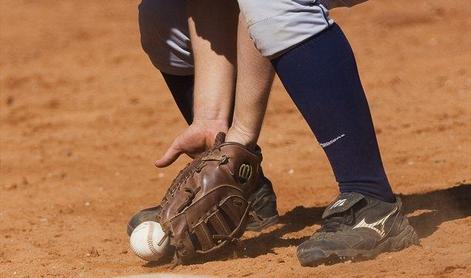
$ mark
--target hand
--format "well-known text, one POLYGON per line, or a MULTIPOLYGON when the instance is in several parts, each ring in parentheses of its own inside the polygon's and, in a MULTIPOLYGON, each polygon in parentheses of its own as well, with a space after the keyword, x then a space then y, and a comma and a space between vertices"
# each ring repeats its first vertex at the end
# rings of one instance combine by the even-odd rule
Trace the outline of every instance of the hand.
POLYGON ((228 128, 227 121, 215 120, 205 120, 192 123, 185 131, 176 138, 162 157, 155 162, 155 166, 161 168, 169 166, 182 154, 186 154, 193 158, 211 147, 217 134, 220 132, 227 132, 228 128))

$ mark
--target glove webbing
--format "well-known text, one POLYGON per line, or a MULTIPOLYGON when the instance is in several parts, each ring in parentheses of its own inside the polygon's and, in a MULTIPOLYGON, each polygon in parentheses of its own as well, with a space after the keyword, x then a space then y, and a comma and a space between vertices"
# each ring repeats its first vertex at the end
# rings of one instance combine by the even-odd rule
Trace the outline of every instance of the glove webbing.
MULTIPOLYGON (((245 222, 250 204, 247 203, 247 208, 241 220, 240 217, 233 207, 226 202, 223 201, 216 209, 205 218, 194 226, 192 231, 197 238, 191 238, 197 253, 207 253, 217 248, 221 245, 237 241, 239 235, 233 233, 240 230, 240 226, 245 222)), ((242 206, 244 200, 240 200, 242 206)), ((232 202, 236 200, 228 200, 232 202)))

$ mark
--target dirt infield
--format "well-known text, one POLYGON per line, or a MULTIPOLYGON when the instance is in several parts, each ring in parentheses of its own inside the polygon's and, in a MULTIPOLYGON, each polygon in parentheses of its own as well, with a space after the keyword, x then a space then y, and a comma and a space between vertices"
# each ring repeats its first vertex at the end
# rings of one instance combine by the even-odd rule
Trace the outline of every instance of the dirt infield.
POLYGON ((428 277, 471 277, 471 106, 471 6, 467 0, 405 1, 372 1, 351 10, 341 9, 332 13, 348 35, 355 51, 375 122, 384 161, 395 191, 402 194, 407 212, 421 239, 421 245, 400 252, 384 254, 372 261, 306 268, 301 267, 295 257, 296 246, 318 228, 323 208, 338 192, 326 158, 279 82, 274 87, 260 143, 264 149, 265 173, 273 180, 282 216, 280 225, 262 233, 246 233, 242 242, 245 250, 240 258, 177 267, 171 271, 168 265, 145 264, 129 251, 125 224, 131 214, 160 200, 169 183, 187 160, 183 159, 166 170, 156 170, 152 164, 170 142, 186 126, 161 78, 140 48, 137 24, 137 1, 60 1, 0 0, 0 277, 108 277, 167 271, 228 277, 428 277))

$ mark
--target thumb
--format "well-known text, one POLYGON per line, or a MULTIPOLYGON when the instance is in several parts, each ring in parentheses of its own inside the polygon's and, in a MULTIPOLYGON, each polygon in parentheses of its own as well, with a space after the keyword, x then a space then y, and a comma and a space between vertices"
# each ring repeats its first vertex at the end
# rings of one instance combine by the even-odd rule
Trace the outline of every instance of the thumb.
POLYGON ((175 141, 160 159, 157 160, 154 164, 156 167, 161 168, 167 167, 177 160, 177 159, 182 153, 182 151, 176 146, 175 141))

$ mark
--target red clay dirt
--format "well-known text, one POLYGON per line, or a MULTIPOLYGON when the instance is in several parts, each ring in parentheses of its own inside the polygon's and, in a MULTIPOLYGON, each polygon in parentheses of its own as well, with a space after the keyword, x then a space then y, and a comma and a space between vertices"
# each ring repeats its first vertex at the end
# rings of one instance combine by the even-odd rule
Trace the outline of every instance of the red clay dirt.
POLYGON ((274 87, 260 143, 264 151, 264 171, 273 180, 282 216, 280 224, 262 233, 246 233, 242 241, 245 248, 239 258, 214 261, 170 269, 170 265, 146 264, 130 252, 125 231, 128 218, 138 210, 157 203, 178 171, 188 160, 183 159, 169 169, 159 170, 153 167, 153 160, 159 157, 171 141, 185 126, 162 79, 140 48, 137 24, 137 1, 59 1, 1 0, 0 5, 0 168, 0 277, 104 277, 164 271, 232 277, 471 277, 471 69, 471 6, 467 0, 446 1, 371 1, 353 9, 338 9, 332 15, 345 30, 353 46, 370 103, 386 168, 396 192, 402 194, 407 212, 421 239, 421 245, 398 252, 383 254, 371 261, 306 268, 300 266, 295 256, 296 246, 318 228, 322 210, 337 193, 337 188, 326 158, 279 82, 274 87))

